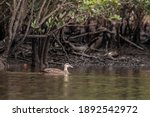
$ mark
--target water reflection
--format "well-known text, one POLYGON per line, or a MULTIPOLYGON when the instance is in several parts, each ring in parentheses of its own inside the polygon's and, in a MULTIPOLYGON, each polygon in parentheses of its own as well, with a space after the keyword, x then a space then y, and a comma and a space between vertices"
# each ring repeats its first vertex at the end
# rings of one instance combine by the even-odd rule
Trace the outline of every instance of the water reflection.
POLYGON ((8 92, 7 94, 8 91, 8 87, 7 89, 8 83, 8 81, 7 76, 6 78, 3 72, 0 72, 0 99, 7 99, 8 97, 8 92))
MULTIPOLYGON (((74 70, 71 75, 67 76, 52 76, 40 73, 34 72, 20 72, 17 67, 14 72, 0 72, 0 99, 150 99, 150 82, 149 75, 150 77, 150 72, 146 72, 140 68, 126 68, 124 67, 114 68, 94 66, 89 66, 87 67, 82 67, 74 69, 74 70)), ((11 71, 13 70, 15 69, 11 69, 11 71)))

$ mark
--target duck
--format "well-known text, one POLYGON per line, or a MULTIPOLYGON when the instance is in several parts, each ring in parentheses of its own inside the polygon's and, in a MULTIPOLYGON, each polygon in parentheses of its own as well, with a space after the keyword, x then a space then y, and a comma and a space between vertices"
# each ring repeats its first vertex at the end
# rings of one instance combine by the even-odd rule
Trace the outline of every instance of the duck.
POLYGON ((67 62, 64 66, 64 70, 63 70, 56 68, 46 68, 41 72, 47 73, 49 75, 62 76, 68 76, 69 75, 68 68, 73 68, 73 66, 68 63, 67 62))

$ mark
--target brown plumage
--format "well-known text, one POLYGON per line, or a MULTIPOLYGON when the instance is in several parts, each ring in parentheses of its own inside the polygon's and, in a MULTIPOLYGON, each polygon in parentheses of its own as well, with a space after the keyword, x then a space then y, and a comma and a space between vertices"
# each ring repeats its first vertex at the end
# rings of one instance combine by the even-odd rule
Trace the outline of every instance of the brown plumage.
POLYGON ((69 74, 68 70, 69 66, 70 68, 74 68, 68 63, 67 62, 64 66, 64 70, 59 69, 55 68, 45 68, 43 71, 43 72, 48 74, 51 75, 58 75, 56 76, 62 75, 60 76, 64 75, 68 75, 69 74))

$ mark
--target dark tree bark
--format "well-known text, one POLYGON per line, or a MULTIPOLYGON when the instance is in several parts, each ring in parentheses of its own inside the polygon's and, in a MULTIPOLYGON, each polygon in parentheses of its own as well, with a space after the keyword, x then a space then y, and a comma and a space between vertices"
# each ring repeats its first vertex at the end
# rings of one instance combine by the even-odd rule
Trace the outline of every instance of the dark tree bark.
POLYGON ((32 66, 35 67, 37 66, 38 67, 40 63, 38 51, 38 40, 36 39, 32 39, 32 66))

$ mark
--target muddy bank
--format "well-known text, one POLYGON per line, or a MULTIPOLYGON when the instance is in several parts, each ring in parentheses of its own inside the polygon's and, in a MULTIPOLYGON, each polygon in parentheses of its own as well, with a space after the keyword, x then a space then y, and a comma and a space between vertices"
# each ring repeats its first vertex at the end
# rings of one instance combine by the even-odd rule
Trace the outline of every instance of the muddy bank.
MULTIPOLYGON (((101 49, 98 51, 93 52, 88 54, 82 53, 74 53, 74 52, 67 54, 60 50, 56 51, 51 51, 49 52, 48 61, 48 66, 45 67, 58 67, 62 66, 66 63, 69 63, 73 65, 73 66, 80 67, 98 66, 101 67, 105 66, 108 67, 137 67, 150 68, 150 51, 149 49, 145 47, 145 48, 143 51, 135 48, 133 47, 125 47, 125 50, 123 47, 120 55, 119 52, 117 56, 113 56, 113 58, 107 55, 106 51, 103 49, 101 49)), ((32 63, 30 56, 23 57, 22 54, 19 54, 15 59, 14 56, 10 57, 9 61, 8 59, 9 64, 27 64, 31 65, 31 61, 32 63)), ((111 50, 110 52, 112 52, 111 50)), ((38 69, 37 67, 36 69, 38 69)))

